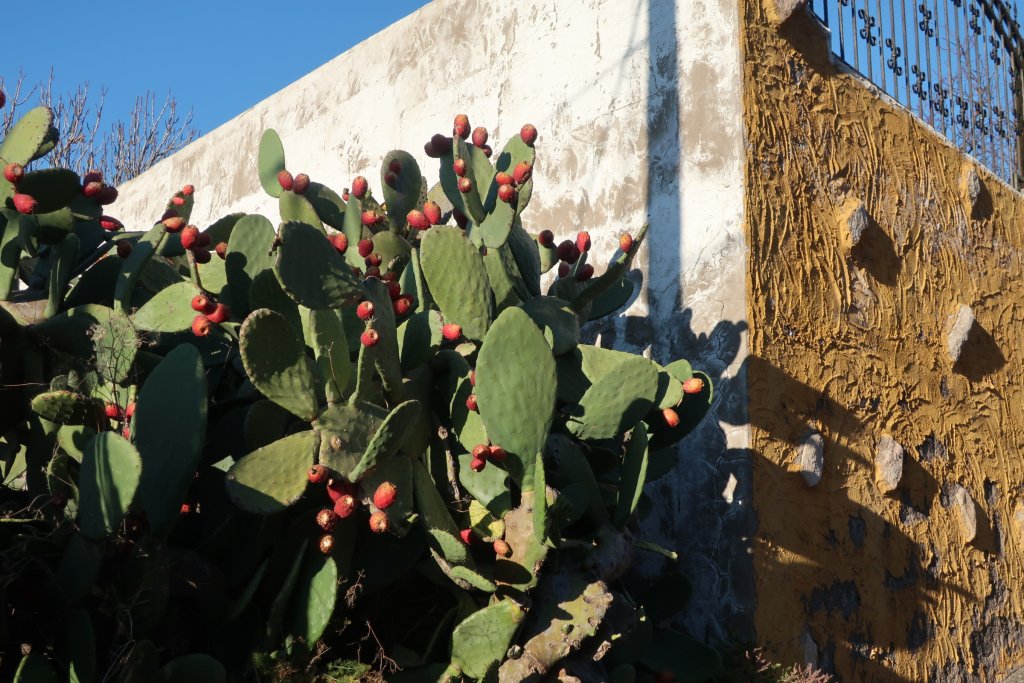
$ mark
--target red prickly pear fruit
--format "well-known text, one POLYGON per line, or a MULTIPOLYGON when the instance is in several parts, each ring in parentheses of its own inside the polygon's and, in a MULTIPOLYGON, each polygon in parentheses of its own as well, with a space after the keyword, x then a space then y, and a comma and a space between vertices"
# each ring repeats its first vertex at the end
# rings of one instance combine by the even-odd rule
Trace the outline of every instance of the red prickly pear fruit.
POLYGON ((698 377, 692 377, 684 382, 683 381, 682 387, 685 394, 698 394, 704 389, 704 382, 702 378, 698 377))
POLYGON ((459 114, 455 116, 453 127, 454 134, 463 139, 467 139, 470 134, 470 123, 467 114, 459 114))
POLYGON ((192 511, 192 506, 187 503, 182 503, 180 507, 180 515, 189 515, 192 511))
POLYGON ((475 387, 475 370, 471 369, 469 373, 469 377, 470 385, 474 387, 475 387))
POLYGON ((203 247, 208 247, 211 242, 211 238, 208 232, 200 232, 197 238, 196 246, 203 247))
POLYGON ((553 247, 554 242, 554 237, 552 231, 548 230, 544 230, 538 235, 537 240, 540 245, 549 248, 553 247))
POLYGON ((98 204, 103 205, 108 205, 114 203, 118 197, 118 192, 115 187, 108 185, 104 185, 96 196, 95 198, 98 204))
POLYGON ((513 178, 516 184, 520 185, 529 180, 532 176, 532 165, 525 161, 520 161, 513 171, 513 178))
POLYGON ((463 177, 458 180, 457 186, 460 192, 464 194, 470 192, 473 186, 472 182, 468 177, 463 177))
POLYGON ((389 297, 392 301, 398 300, 401 295, 401 285, 393 279, 395 273, 387 273, 392 279, 388 280, 387 288, 389 297))
POLYGON ((198 337, 204 337, 210 334, 212 325, 210 320, 205 314, 198 314, 193 320, 191 327, 193 334, 198 337))
POLYGON ((674 428, 680 424, 680 419, 676 411, 670 408, 665 408, 662 412, 664 420, 669 427, 674 428))
POLYGON ((501 462, 505 461, 507 457, 507 453, 501 446, 491 445, 489 448, 488 458, 496 462, 501 462))
MULTIPOLYGON (((382 281, 388 283, 392 283, 397 282, 398 276, 394 271, 388 271, 381 276, 382 281)), ((401 292, 397 292, 390 297, 393 302, 398 296, 401 292)), ((389 286, 389 294, 391 293, 391 289, 389 286)))
POLYGON ((198 294, 191 300, 191 306, 194 311, 207 315, 213 312, 216 307, 216 303, 203 294, 198 294))
POLYGON ((114 403, 106 403, 104 407, 104 415, 108 418, 112 419, 116 419, 120 417, 121 413, 120 407, 114 403))
POLYGON ((569 272, 570 268, 569 264, 565 262, 560 262, 558 269, 558 277, 563 278, 567 276, 569 272))
POLYGON ((188 225, 181 231, 180 239, 183 249, 190 250, 196 246, 199 238, 199 229, 193 225, 188 225))
POLYGON ((575 245, 580 252, 588 252, 591 247, 591 239, 588 231, 582 231, 577 234, 575 245))
POLYGON ((526 124, 521 128, 520 135, 522 141, 529 147, 533 147, 538 136, 538 132, 536 128, 533 124, 526 124))
POLYGON ((461 159, 456 159, 453 163, 453 170, 455 174, 459 177, 464 177, 467 172, 467 165, 465 160, 460 158, 461 159))
POLYGON ((397 181, 397 174, 390 170, 385 173, 383 177, 383 181, 388 187, 395 188, 397 181))
POLYGON ((479 472, 483 470, 486 466, 486 460, 481 458, 472 458, 470 464, 470 468, 475 472, 479 472))
POLYGON ((424 148, 425 152, 432 158, 439 158, 451 153, 453 146, 453 139, 440 134, 435 134, 424 148))
POLYGON ((348 247, 348 240, 346 235, 342 233, 338 233, 331 235, 329 239, 332 245, 339 254, 344 254, 348 247))
POLYGON ((486 460, 489 455, 490 449, 489 445, 483 444, 478 444, 473 448, 471 452, 471 456, 476 459, 486 460))
POLYGON ((163 219, 162 223, 165 229, 169 233, 176 233, 180 231, 185 227, 185 220, 179 216, 172 216, 163 219))
POLYGON ((388 167, 389 171, 397 175, 400 175, 402 170, 402 164, 401 160, 396 158, 391 160, 388 167))
POLYGON ((193 252, 195 260, 199 264, 205 264, 210 262, 212 257, 209 249, 202 247, 196 246, 193 252))
POLYGON ((386 513, 382 511, 378 511, 371 514, 369 521, 369 525, 372 532, 377 533, 383 533, 387 531, 389 527, 389 521, 386 513))
POLYGON ((379 278, 381 274, 380 268, 377 266, 368 266, 364 274, 365 278, 379 278))
POLYGON ((367 266, 379 267, 382 262, 382 257, 378 254, 372 253, 364 259, 367 266))
POLYGON ((307 475, 308 481, 314 484, 318 484, 325 481, 328 476, 329 472, 328 468, 321 464, 316 464, 309 469, 307 475))
POLYGON ((333 530, 340 518, 332 509, 325 508, 318 512, 315 519, 318 526, 319 526, 325 531, 330 532, 333 530))
POLYGON ((475 394, 470 394, 465 403, 467 409, 474 412, 478 412, 477 398, 475 394))
POLYGON ((464 544, 469 545, 473 542, 473 532, 471 528, 467 528, 460 531, 459 535, 464 544))
POLYGON ((336 503, 343 495, 351 494, 351 488, 347 483, 339 479, 331 478, 327 480, 326 487, 326 491, 332 503, 336 503))
POLYGON ((361 344, 365 347, 371 347, 377 344, 379 340, 379 333, 373 329, 368 329, 361 334, 360 339, 361 344))
POLYGON ((372 240, 365 239, 358 242, 357 247, 358 252, 360 256, 364 258, 368 256, 372 253, 373 248, 373 244, 372 240))
POLYGON ((381 510, 385 510, 393 504, 397 495, 397 488, 391 481, 384 481, 377 488, 373 495, 373 502, 375 506, 381 510))
POLYGON ((500 200, 506 203, 511 203, 514 201, 516 194, 515 190, 512 185, 509 184, 499 185, 498 193, 497 193, 500 200))
POLYGON ((511 557, 512 553, 512 547, 505 541, 500 539, 493 542, 493 549, 496 555, 503 558, 511 557))
POLYGON ((122 437, 129 440, 131 439, 131 430, 130 426, 126 425, 122 428, 121 433, 122 437))
POLYGON ((358 506, 358 501, 350 492, 343 492, 334 502, 334 511, 342 520, 352 515, 358 506))
POLYGON ((407 221, 411 228, 422 230, 426 230, 431 226, 431 222, 424 213, 416 209, 412 209, 407 215, 407 221))
POLYGON ((293 192, 300 195, 305 194, 310 185, 310 178, 306 173, 301 173, 296 175, 293 182, 293 192))
POLYGON ((361 218, 361 223, 365 226, 369 227, 374 225, 379 221, 378 216, 375 211, 370 210, 362 211, 361 218))
POLYGON ((358 199, 364 198, 368 190, 368 182, 366 178, 362 176, 357 176, 352 182, 351 194, 358 199))
POLYGON ((22 214, 31 214, 35 213, 37 206, 37 202, 35 198, 27 194, 17 193, 12 196, 12 201, 16 210, 22 214))
POLYGON ((94 180, 84 184, 82 192, 83 195, 89 198, 95 198, 100 194, 104 186, 102 182, 94 180))
POLYGON ((318 547, 321 553, 325 555, 329 555, 333 552, 334 546, 334 539, 332 535, 328 534, 324 534, 320 539, 318 547))
POLYGON ((132 244, 127 240, 118 240, 116 243, 116 252, 119 258, 124 259, 128 258, 132 250, 132 244))
POLYGON ((484 153, 486 158, 490 159, 493 153, 493 152, 492 148, 488 145, 484 145, 480 148, 484 153))
POLYGON ((171 198, 171 203, 176 206, 181 206, 185 204, 185 200, 183 197, 175 196, 171 198))
POLYGON ((570 240, 563 240, 558 246, 556 250, 556 257, 562 261, 569 262, 575 245, 570 240))
POLYGON ((195 188, 192 184, 186 184, 181 191, 183 195, 187 196, 191 196, 194 192, 195 188))
POLYGON ((94 169, 89 169, 84 175, 82 181, 83 187, 94 182, 103 183, 103 175, 101 171, 94 169))
POLYGON ((123 224, 118 219, 107 216, 101 216, 99 220, 101 227, 108 232, 114 232, 123 228, 123 224))
POLYGON ((589 280, 594 274, 594 269, 592 265, 588 263, 583 265, 576 274, 576 280, 581 282, 589 280))
POLYGON ((439 205, 432 201, 424 202, 423 213, 431 225, 440 225, 442 218, 442 213, 439 205))
POLYGON ((625 233, 619 236, 619 246, 622 252, 629 252, 633 245, 633 237, 629 233, 625 233))
POLYGON ((125 415, 128 419, 132 418, 135 412, 136 407, 136 403, 133 401, 126 406, 125 415))
POLYGON ((401 296, 393 301, 393 309, 396 316, 401 317, 406 315, 413 309, 413 298, 407 295, 405 296, 401 296))
POLYGON ((462 329, 460 325, 452 323, 449 323, 442 326, 442 334, 445 339, 451 341, 455 341, 461 338, 462 334, 462 329))
POLYGON ((217 303, 213 312, 208 315, 208 317, 211 323, 220 324, 226 322, 230 319, 230 311, 229 307, 222 303, 217 303))
POLYGON ((4 176, 7 181, 13 184, 16 184, 21 181, 24 176, 24 168, 21 164, 13 163, 8 163, 4 169, 4 176))
POLYGON ((458 227, 464 229, 468 224, 468 217, 456 209, 453 209, 453 217, 458 227))
POLYGON ((291 173, 286 170, 281 170, 278 174, 277 179, 282 189, 286 191, 291 191, 294 186, 294 179, 291 173))
POLYGON ((216 253, 222 260, 226 259, 226 255, 228 251, 228 242, 221 242, 216 245, 215 250, 216 253))
POLYGON ((361 320, 366 321, 372 319, 374 312, 374 306, 372 302, 367 300, 360 303, 357 307, 357 315, 361 320))
POLYGON ((482 148, 485 146, 488 140, 488 132, 485 127, 480 126, 474 129, 472 133, 472 143, 476 146, 482 148))

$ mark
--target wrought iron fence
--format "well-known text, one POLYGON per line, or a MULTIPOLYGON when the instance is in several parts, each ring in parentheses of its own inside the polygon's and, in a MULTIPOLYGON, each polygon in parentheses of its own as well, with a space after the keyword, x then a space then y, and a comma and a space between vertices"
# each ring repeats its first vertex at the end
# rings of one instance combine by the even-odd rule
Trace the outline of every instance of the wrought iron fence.
POLYGON ((896 100, 1017 189, 1024 183, 1024 154, 1022 150, 1022 38, 1015 18, 1016 6, 1012 11, 1000 0, 810 0, 811 9, 830 31, 832 51, 896 100))

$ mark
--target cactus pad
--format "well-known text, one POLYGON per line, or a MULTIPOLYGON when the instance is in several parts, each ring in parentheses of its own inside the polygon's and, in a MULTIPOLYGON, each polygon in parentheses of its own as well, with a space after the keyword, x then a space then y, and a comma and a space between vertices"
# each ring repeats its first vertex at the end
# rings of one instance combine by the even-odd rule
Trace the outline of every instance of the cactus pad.
POLYGON ((522 308, 542 331, 545 338, 551 346, 553 354, 557 356, 572 350, 576 347, 580 340, 579 322, 573 309, 563 300, 553 297, 542 296, 531 299, 523 304, 522 308))
POLYGON ((260 140, 258 154, 258 171, 261 184, 266 192, 273 197, 279 197, 283 190, 278 180, 278 173, 285 168, 285 152, 279 136, 274 129, 267 129, 263 134, 260 140))
POLYGON ((32 160, 43 145, 53 124, 53 112, 47 107, 37 107, 26 113, 14 126, 0 144, 0 158, 6 163, 15 163, 25 166, 32 160))
POLYGON ((296 502, 304 493, 307 483, 307 472, 314 462, 319 439, 315 431, 305 431, 285 437, 242 458, 229 469, 226 478, 227 493, 237 506, 248 512, 264 515, 280 511, 296 502))
POLYGON ((297 302, 311 309, 339 308, 358 300, 360 293, 358 282, 343 258, 333 247, 322 232, 311 226, 302 223, 286 222, 281 225, 279 235, 282 242, 274 266, 274 270, 284 290, 297 302))
POLYGON ((81 468, 79 481, 80 493, 78 523, 82 534, 86 537, 95 540, 113 532, 120 523, 132 502, 139 484, 143 465, 138 451, 124 438, 113 432, 104 432, 97 435, 86 448, 81 468))
POLYGON ((137 329, 150 332, 179 332, 188 330, 196 314, 191 305, 191 299, 201 292, 191 281, 182 281, 163 289, 131 316, 131 321, 137 329))
POLYGON ((317 413, 317 408, 310 362, 305 351, 305 346, 284 317, 268 309, 260 309, 249 315, 242 326, 240 334, 240 349, 244 366, 251 381, 265 396, 303 420, 312 421, 317 413))
POLYGON ((460 325, 465 336, 477 340, 483 339, 491 320, 488 277, 483 260, 476 248, 464 238, 460 230, 454 227, 438 226, 428 231, 422 240, 420 251, 420 261, 427 284, 446 321, 460 325))
POLYGON ((464 674, 476 679, 482 679, 503 659, 524 616, 522 608, 510 599, 504 599, 476 612, 458 624, 452 636, 452 662, 461 668, 464 674))
POLYGON ((655 404, 658 387, 658 371, 654 363, 641 357, 624 354, 626 358, 604 373, 589 387, 576 405, 567 407, 565 412, 570 416, 566 427, 580 439, 603 439, 612 438, 630 429, 649 412, 655 404), (631 387, 631 392, 623 392, 622 387, 631 387))

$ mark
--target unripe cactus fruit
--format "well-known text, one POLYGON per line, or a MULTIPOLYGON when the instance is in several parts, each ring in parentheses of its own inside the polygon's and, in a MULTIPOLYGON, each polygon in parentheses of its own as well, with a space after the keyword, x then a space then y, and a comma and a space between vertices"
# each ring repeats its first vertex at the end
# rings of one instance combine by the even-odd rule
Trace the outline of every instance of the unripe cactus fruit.
POLYGON ((346 492, 341 494, 334 502, 334 506, 333 510, 337 514, 339 518, 344 519, 352 515, 358 506, 358 502, 354 496, 350 493, 346 492))
POLYGON ((473 532, 471 528, 467 528, 460 531, 459 534, 460 538, 464 544, 469 545, 473 542, 473 532))
POLYGON ((89 169, 83 176, 82 182, 83 186, 93 182, 102 183, 103 181, 103 175, 101 171, 94 169, 89 169))
POLYGON ((521 129, 520 136, 523 142, 529 147, 533 147, 538 136, 538 132, 535 126, 531 124, 526 124, 521 129))
POLYGON ((475 394, 470 394, 465 403, 467 409, 474 412, 478 412, 477 398, 475 394))
POLYGON ((217 303, 213 312, 208 315, 208 317, 211 323, 220 324, 226 322, 230 319, 230 311, 229 307, 222 303, 217 303))
POLYGON ((180 239, 183 249, 190 250, 196 246, 199 238, 199 229, 193 225, 187 225, 181 232, 180 239))
POLYGON ((373 249, 373 243, 370 239, 365 239, 358 242, 357 247, 358 252, 361 257, 365 257, 369 256, 373 249))
POLYGON ((453 144, 453 139, 440 134, 435 134, 428 143, 424 144, 424 150, 427 155, 432 158, 439 158, 452 152, 453 144))
POLYGON ((217 254, 222 260, 226 259, 226 255, 228 250, 228 242, 221 242, 216 245, 215 250, 217 254))
POLYGON ((99 220, 101 226, 105 231, 114 232, 123 228, 123 224, 118 219, 107 216, 101 216, 99 220))
POLYGON ((459 177, 465 177, 467 170, 467 165, 465 160, 460 158, 461 159, 456 159, 453 163, 453 170, 455 174, 459 177))
POLYGON ((574 244, 570 240, 565 240, 560 243, 556 249, 556 257, 562 261, 569 262, 573 252, 574 244))
POLYGON ((407 215, 407 221, 410 226, 415 229, 422 230, 428 229, 432 224, 425 214, 417 209, 412 209, 407 215))
POLYGON ((104 407, 104 414, 107 418, 112 419, 116 419, 120 417, 121 413, 119 406, 117 404, 107 402, 104 407))
POLYGON ((497 194, 500 200, 507 203, 511 203, 514 201, 516 194, 515 190, 511 184, 504 184, 499 186, 497 194))
POLYGON ((334 538, 329 534, 325 534, 320 538, 319 545, 320 552, 326 555, 328 555, 332 553, 334 546, 334 538))
POLYGON ((104 185, 96 196, 95 198, 98 204, 103 205, 109 205, 116 201, 118 194, 117 189, 109 185, 104 185))
POLYGON ((342 233, 336 233, 331 235, 329 239, 332 245, 339 254, 344 254, 348 246, 348 240, 346 235, 342 233))
POLYGON ((12 201, 16 210, 22 214, 34 214, 37 207, 37 203, 36 199, 28 194, 17 193, 12 196, 12 201))
POLYGON ((503 558, 509 558, 512 554, 512 550, 510 545, 505 541, 500 539, 493 542, 493 549, 496 555, 503 558))
POLYGON ((454 134, 463 139, 467 139, 470 134, 470 123, 467 114, 459 114, 455 116, 453 127, 454 134))
POLYGON ((389 527, 389 521, 385 512, 381 511, 378 511, 371 514, 369 521, 369 525, 372 532, 377 533, 383 533, 387 531, 389 527))
POLYGON ((554 245, 554 237, 552 231, 548 230, 544 230, 538 235, 537 240, 540 245, 545 247, 550 248, 554 245))
POLYGON ((176 233, 182 230, 185 226, 185 222, 183 218, 179 216, 171 216, 163 219, 162 223, 165 229, 169 233, 176 233))
POLYGON ((428 201, 424 203, 423 212, 424 215, 428 220, 431 225, 440 225, 442 218, 442 213, 440 207, 432 201, 428 201))
POLYGON ((277 174, 278 181, 283 190, 290 191, 294 188, 294 179, 291 173, 286 170, 282 170, 277 174))
POLYGON ((374 304, 370 301, 367 300, 360 303, 357 307, 356 311, 357 315, 361 320, 366 321, 372 319, 374 312, 374 304))
POLYGON ((472 182, 468 177, 463 177, 458 180, 457 186, 460 192, 464 194, 470 192, 473 186, 472 182))
POLYGON ((358 199, 362 198, 366 195, 368 188, 368 182, 364 176, 357 176, 352 183, 351 194, 358 199))
POLYGON ((100 194, 104 186, 101 181, 94 180, 84 184, 82 192, 83 195, 89 198, 95 198, 100 194))
POLYGON ((619 236, 619 246, 622 252, 629 252, 633 245, 633 237, 629 233, 625 233, 619 236))
POLYGON ((489 159, 492 156, 493 152, 492 148, 488 145, 483 145, 481 148, 485 155, 485 157, 489 159))
POLYGON ((334 528, 340 518, 332 509, 322 509, 316 516, 316 522, 325 532, 331 532, 334 528))
POLYGON ((699 377, 692 377, 684 382, 683 381, 682 387, 685 394, 698 394, 704 389, 704 381, 699 377))
POLYGON ((373 495, 373 502, 375 506, 381 510, 385 510, 393 504, 397 495, 397 488, 391 481, 383 481, 377 488, 373 495))
POLYGON ((293 182, 293 192, 302 195, 307 191, 310 185, 310 178, 306 173, 301 173, 296 175, 293 182))
POLYGON ((382 264, 382 259, 380 255, 375 253, 372 253, 364 259, 367 266, 378 267, 382 264))
POLYGON ((676 411, 670 408, 665 408, 662 412, 664 420, 669 427, 674 428, 680 424, 680 419, 676 411))
POLYGON ((173 196, 170 202, 176 206, 181 206, 185 204, 185 198, 177 196, 173 196))
POLYGON ((199 294, 192 298, 191 306, 194 311, 207 315, 213 312, 216 307, 216 303, 203 294, 199 294))
POLYGON ((205 337, 211 332, 212 325, 208 317, 203 314, 198 314, 193 320, 191 327, 193 334, 198 337, 205 337))
MULTIPOLYGON (((393 302, 398 300, 401 295, 401 287, 399 283, 394 280, 395 273, 386 273, 385 279, 387 279, 387 288, 389 297, 393 302)), ((409 297, 411 301, 413 297, 409 297)))
POLYGON ((209 232, 200 232, 197 238, 196 246, 203 247, 208 247, 211 242, 211 238, 209 232))
POLYGON ((13 163, 8 163, 4 169, 4 176, 7 181, 13 184, 18 184, 24 176, 24 169, 21 164, 13 163))
POLYGON ((310 483, 317 484, 324 482, 328 478, 329 471, 327 467, 321 464, 315 464, 307 471, 307 478, 310 483))
POLYGON ((187 196, 191 196, 194 192, 195 187, 191 184, 186 184, 181 191, 183 195, 187 196))
POLYGON ((460 325, 452 323, 448 323, 442 326, 442 334, 445 339, 451 341, 455 341, 461 338, 462 334, 462 329, 460 325))
POLYGON ((413 296, 408 295, 398 297, 398 298, 393 301, 393 309, 396 316, 401 317, 407 315, 412 310, 414 302, 413 296))
POLYGON ((377 344, 379 340, 379 333, 373 329, 368 329, 361 334, 360 339, 361 344, 365 347, 371 347, 377 344))
POLYGON ((591 239, 588 231, 582 231, 577 234, 575 245, 580 252, 588 252, 591 247, 591 239))
POLYGON ((582 266, 576 274, 576 280, 581 282, 589 280, 593 276, 594 272, 594 268, 591 264, 587 263, 582 266))
POLYGON ((492 445, 489 447, 488 458, 496 462, 502 462, 506 460, 507 456, 507 452, 501 447, 496 445, 492 445))
POLYGON ((567 276, 570 269, 570 265, 566 262, 562 261, 559 265, 557 273, 558 273, 558 277, 563 278, 567 276))
POLYGON ((527 181, 532 177, 532 165, 525 161, 520 161, 513 170, 513 176, 514 182, 518 185, 522 184, 527 181))
POLYGON ((383 179, 384 182, 388 187, 395 188, 397 181, 397 174, 394 172, 389 170, 384 174, 383 179))
POLYGON ((116 243, 116 252, 119 258, 126 259, 130 254, 132 250, 132 243, 127 240, 118 240, 116 243))
POLYGON ((481 148, 485 146, 488 140, 488 132, 485 127, 480 126, 474 129, 472 133, 472 141, 474 145, 481 148))

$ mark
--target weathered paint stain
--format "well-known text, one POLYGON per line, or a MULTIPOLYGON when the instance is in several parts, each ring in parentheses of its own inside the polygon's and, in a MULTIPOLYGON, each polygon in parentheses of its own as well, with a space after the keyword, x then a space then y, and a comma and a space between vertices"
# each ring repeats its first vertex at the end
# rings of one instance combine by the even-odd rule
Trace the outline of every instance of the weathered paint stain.
POLYGON ((798 16, 780 32, 768 23, 757 0, 744 0, 745 114, 748 141, 745 204, 749 246, 748 293, 751 356, 746 364, 755 477, 754 499, 759 525, 755 538, 758 642, 786 663, 814 659, 846 681, 996 681, 1024 662, 1024 592, 1014 590, 1024 578, 1024 544, 1009 525, 1024 494, 1024 371, 1020 350, 1024 341, 1021 234, 1024 198, 980 170, 987 198, 974 217, 961 196, 960 176, 967 159, 909 113, 883 98, 862 79, 830 64, 823 39, 806 16, 798 16), (903 477, 893 494, 881 494, 874 481, 875 448, 881 435, 889 434, 905 448, 903 477), (825 436, 823 479, 812 489, 792 469, 796 445, 809 428, 825 436), (972 306, 977 319, 962 360, 952 367, 946 351, 946 318, 962 303, 972 306), (851 196, 863 201, 871 220, 859 246, 845 248, 840 209, 851 196), (958 483, 968 496, 952 494, 958 483), (806 629, 814 643, 807 651, 806 629))

